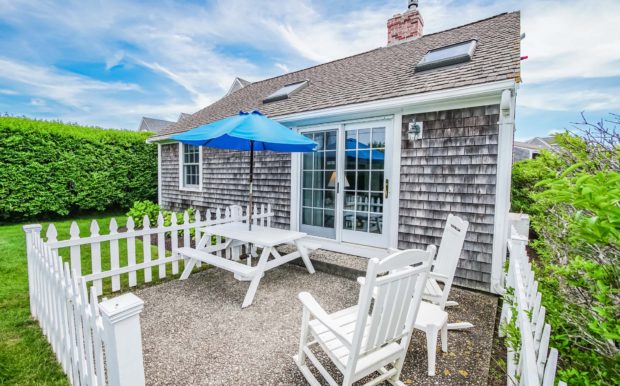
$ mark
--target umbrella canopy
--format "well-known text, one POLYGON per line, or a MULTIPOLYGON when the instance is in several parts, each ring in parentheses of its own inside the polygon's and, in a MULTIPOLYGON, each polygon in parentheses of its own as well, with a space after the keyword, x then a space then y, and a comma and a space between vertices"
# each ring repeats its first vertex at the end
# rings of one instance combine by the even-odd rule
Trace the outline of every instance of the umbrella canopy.
POLYGON ((317 143, 304 136, 294 132, 285 126, 266 117, 258 111, 253 111, 249 113, 241 111, 238 115, 230 117, 195 128, 186 132, 171 136, 171 139, 187 144, 197 146, 204 146, 213 148, 235 150, 250 151, 250 165, 248 206, 249 210, 248 217, 249 228, 251 231, 253 206, 252 198, 253 188, 253 165, 254 151, 268 150, 278 152, 307 152, 316 151, 317 143))
POLYGON ((195 128, 186 132, 174 135, 171 139, 187 144, 214 148, 247 151, 251 150, 251 144, 254 143, 254 150, 268 150, 278 152, 307 152, 316 150, 317 143, 300 134, 294 132, 282 124, 268 118, 258 111, 249 112, 241 112, 237 115, 195 128))

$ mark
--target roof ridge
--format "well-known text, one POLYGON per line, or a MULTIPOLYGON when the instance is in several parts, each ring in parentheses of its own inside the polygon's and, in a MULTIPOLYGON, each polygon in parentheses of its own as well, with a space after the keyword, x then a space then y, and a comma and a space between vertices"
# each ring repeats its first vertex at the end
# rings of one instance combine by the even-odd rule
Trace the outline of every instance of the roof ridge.
POLYGON ((316 64, 312 66, 303 68, 298 70, 252 82, 247 87, 269 81, 312 69, 346 60, 373 52, 378 50, 395 48, 406 44, 408 45, 425 38, 431 36, 443 33, 475 24, 513 13, 518 13, 521 11, 512 11, 510 12, 504 12, 482 19, 444 30, 435 32, 431 34, 421 36, 420 38, 398 44, 390 45, 392 46, 382 46, 366 51, 330 61, 316 64))

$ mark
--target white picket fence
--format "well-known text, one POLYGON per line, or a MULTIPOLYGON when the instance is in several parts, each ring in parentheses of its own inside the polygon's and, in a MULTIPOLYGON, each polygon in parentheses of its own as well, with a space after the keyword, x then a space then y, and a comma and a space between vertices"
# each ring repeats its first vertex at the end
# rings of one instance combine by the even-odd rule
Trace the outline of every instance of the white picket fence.
MULTIPOLYGON (((195 232, 196 241, 201 237, 200 229, 207 226, 236 221, 248 222, 248 210, 243 211, 240 206, 232 206, 223 210, 207 211, 203 214, 196 210, 193 222, 186 211, 180 224, 175 213, 171 217, 171 225, 165 226, 163 215, 159 214, 154 228, 150 226, 151 220, 145 216, 142 229, 135 229, 135 221, 128 217, 125 231, 119 232, 118 225, 114 218, 110 221, 107 234, 100 234, 100 225, 93 219, 88 237, 80 237, 80 230, 76 222, 71 223, 69 240, 58 240, 58 232, 52 223, 48 228, 45 242, 41 236, 42 225, 25 225, 31 315, 36 318, 72 385, 144 385, 144 375, 139 315, 143 307, 143 301, 129 293, 98 303, 98 297, 104 292, 103 280, 111 280, 109 291, 116 292, 123 289, 121 277, 127 275, 127 288, 152 281, 152 267, 158 267, 157 274, 160 279, 168 276, 168 267, 173 276, 182 271, 182 259, 166 250, 166 236, 169 236, 172 251, 182 242, 183 246, 191 244, 191 230, 195 232), (82 265, 82 247, 90 250, 89 273, 82 265), (137 262, 136 238, 142 238, 141 262, 137 262), (69 262, 63 262, 60 252, 68 247, 69 262), (121 259, 121 243, 126 243, 127 259, 121 259), (157 241, 152 246, 151 235, 156 235, 157 241), (151 252, 156 246, 156 256, 151 252)), ((273 216, 271 206, 260 205, 260 211, 254 206, 253 224, 270 226, 273 216)), ((247 245, 219 252, 232 259, 238 259, 244 248, 250 252, 247 245)))
MULTIPOLYGON (((509 268, 506 278, 506 289, 512 288, 514 292, 514 298, 512 304, 505 300, 502 308, 501 323, 509 323, 514 317, 520 333, 520 350, 517 354, 509 348, 507 355, 507 386, 515 385, 536 386, 540 385, 553 386, 555 381, 558 357, 557 349, 549 347, 551 328, 549 324, 545 323, 545 307, 541 305, 541 295, 538 291, 538 285, 525 248, 528 242, 529 218, 522 214, 519 219, 511 224, 511 232, 507 242, 509 255, 509 268)), ((559 385, 566 385, 563 381, 559 385)))
POLYGON ((30 306, 32 316, 37 319, 56 356, 72 385, 144 385, 144 376, 139 321, 139 316, 144 302, 132 294, 127 294, 99 303, 96 290, 91 288, 89 297, 85 280, 73 272, 68 262, 63 263, 61 257, 47 245, 40 236, 41 225, 28 225, 23 228, 26 233, 30 306), (129 333, 130 331, 138 331, 138 335, 129 333))
MULTIPOLYGON (((198 241, 201 236, 200 229, 208 226, 235 221, 248 222, 247 206, 243 212, 241 206, 232 206, 224 209, 208 210, 203 213, 196 209, 192 222, 188 213, 184 212, 180 223, 175 212, 171 217, 171 225, 165 226, 163 217, 160 213, 153 226, 150 218, 144 216, 142 229, 135 229, 135 221, 129 216, 125 225, 126 231, 118 233, 118 223, 113 219, 109 222, 109 234, 100 234, 100 227, 96 220, 91 221, 90 236, 80 238, 80 231, 77 223, 73 222, 70 228, 70 238, 66 240, 57 240, 57 231, 52 223, 48 228, 46 234, 48 246, 54 251, 68 247, 72 269, 87 282, 93 282, 100 295, 103 288, 102 281, 107 278, 111 278, 111 292, 121 291, 121 275, 127 275, 128 288, 140 284, 152 282, 152 267, 158 267, 157 274, 159 279, 167 278, 169 268, 172 275, 176 275, 183 271, 178 267, 182 258, 166 250, 166 235, 170 236, 171 250, 190 244, 190 231, 194 231, 198 241), (81 262, 81 251, 84 246, 90 249, 91 259, 90 273, 85 274, 81 262), (109 269, 102 269, 102 255, 101 250, 104 243, 109 244, 109 269), (127 250, 127 263, 121 267, 120 263, 119 242, 126 242, 127 250), (136 262, 136 237, 142 238, 142 262, 136 262), (142 271, 143 282, 138 281, 137 271, 142 271), (156 235, 157 240, 153 245, 150 235, 156 235), (153 256, 152 247, 156 247, 156 256, 153 256)), ((255 205, 252 218, 255 225, 270 226, 273 216, 271 206, 260 205, 260 209, 255 205)), ((225 253, 228 258, 237 259, 242 251, 237 247, 217 254, 225 253)))

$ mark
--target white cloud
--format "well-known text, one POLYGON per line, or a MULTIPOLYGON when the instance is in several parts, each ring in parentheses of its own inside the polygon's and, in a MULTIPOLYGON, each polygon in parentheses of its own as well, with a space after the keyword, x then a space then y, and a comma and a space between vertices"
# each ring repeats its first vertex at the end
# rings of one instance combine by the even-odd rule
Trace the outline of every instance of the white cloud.
POLYGON ((523 31, 528 35, 523 42, 522 52, 530 58, 522 63, 524 82, 541 82, 558 79, 620 76, 620 45, 617 40, 620 35, 620 25, 616 17, 620 12, 620 4, 617 0, 575 1, 569 3, 557 1, 534 1, 530 0, 523 3, 523 31))
POLYGON ((524 89, 518 97, 519 105, 527 108, 539 110, 568 111, 598 111, 605 110, 607 111, 620 110, 620 96, 615 90, 605 89, 591 90, 583 89, 568 89, 564 86, 555 85, 547 87, 541 87, 531 90, 524 89))
POLYGON ((32 98, 30 101, 30 105, 39 107, 44 106, 48 105, 47 104, 45 100, 40 98, 32 98))
POLYGON ((65 105, 77 108, 83 108, 89 104, 88 98, 97 93, 111 93, 140 90, 139 86, 135 84, 119 82, 103 82, 86 77, 45 67, 9 60, 11 59, 0 58, 0 78, 31 96, 50 99, 65 105))
POLYGON ((291 71, 290 70, 289 68, 286 64, 280 63, 275 63, 275 66, 281 70, 282 70, 283 73, 287 73, 291 71))
POLYGON ((123 59, 124 59, 125 55, 126 54, 122 51, 118 51, 111 56, 107 58, 106 59, 106 70, 109 70, 114 67, 120 64, 123 59))
MULTIPOLYGON (((405 11, 405 0, 387 0, 373 4, 302 0, 278 1, 225 0, 179 4, 171 2, 134 2, 115 0, 100 2, 78 1, 0 1, 0 19, 16 27, 21 33, 14 38, 11 55, 5 49, 0 60, 0 95, 26 95, 32 99, 41 99, 67 107, 58 113, 64 119, 108 126, 118 125, 127 127, 144 115, 175 119, 180 111, 193 112, 220 98, 236 76, 253 81, 383 46, 386 42, 386 22, 393 14, 405 11), (98 80, 54 67, 55 63, 69 60, 99 63, 110 69, 119 64, 144 67, 162 76, 161 86, 98 80), (59 46, 41 43, 41 34, 59 46)), ((581 109, 607 109, 618 104, 618 97, 608 90, 558 93, 543 87, 528 88, 551 80, 611 76, 620 76, 620 46, 614 37, 620 36, 620 23, 616 22, 615 15, 620 14, 620 4, 617 0, 575 1, 568 5, 563 1, 517 0, 487 1, 423 0, 420 7, 428 34, 508 11, 522 9, 522 30, 528 34, 521 46, 530 59, 522 63, 524 86, 518 100, 520 106, 566 110, 581 109)))

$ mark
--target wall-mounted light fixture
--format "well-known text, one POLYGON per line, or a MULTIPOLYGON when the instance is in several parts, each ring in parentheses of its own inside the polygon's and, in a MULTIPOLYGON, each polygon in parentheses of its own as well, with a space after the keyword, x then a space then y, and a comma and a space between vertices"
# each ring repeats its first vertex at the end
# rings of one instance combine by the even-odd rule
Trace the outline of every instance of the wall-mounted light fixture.
POLYGON ((408 133, 408 139, 411 141, 417 140, 422 138, 423 132, 423 122, 418 122, 417 123, 415 119, 413 121, 409 123, 408 130, 407 135, 408 133))

